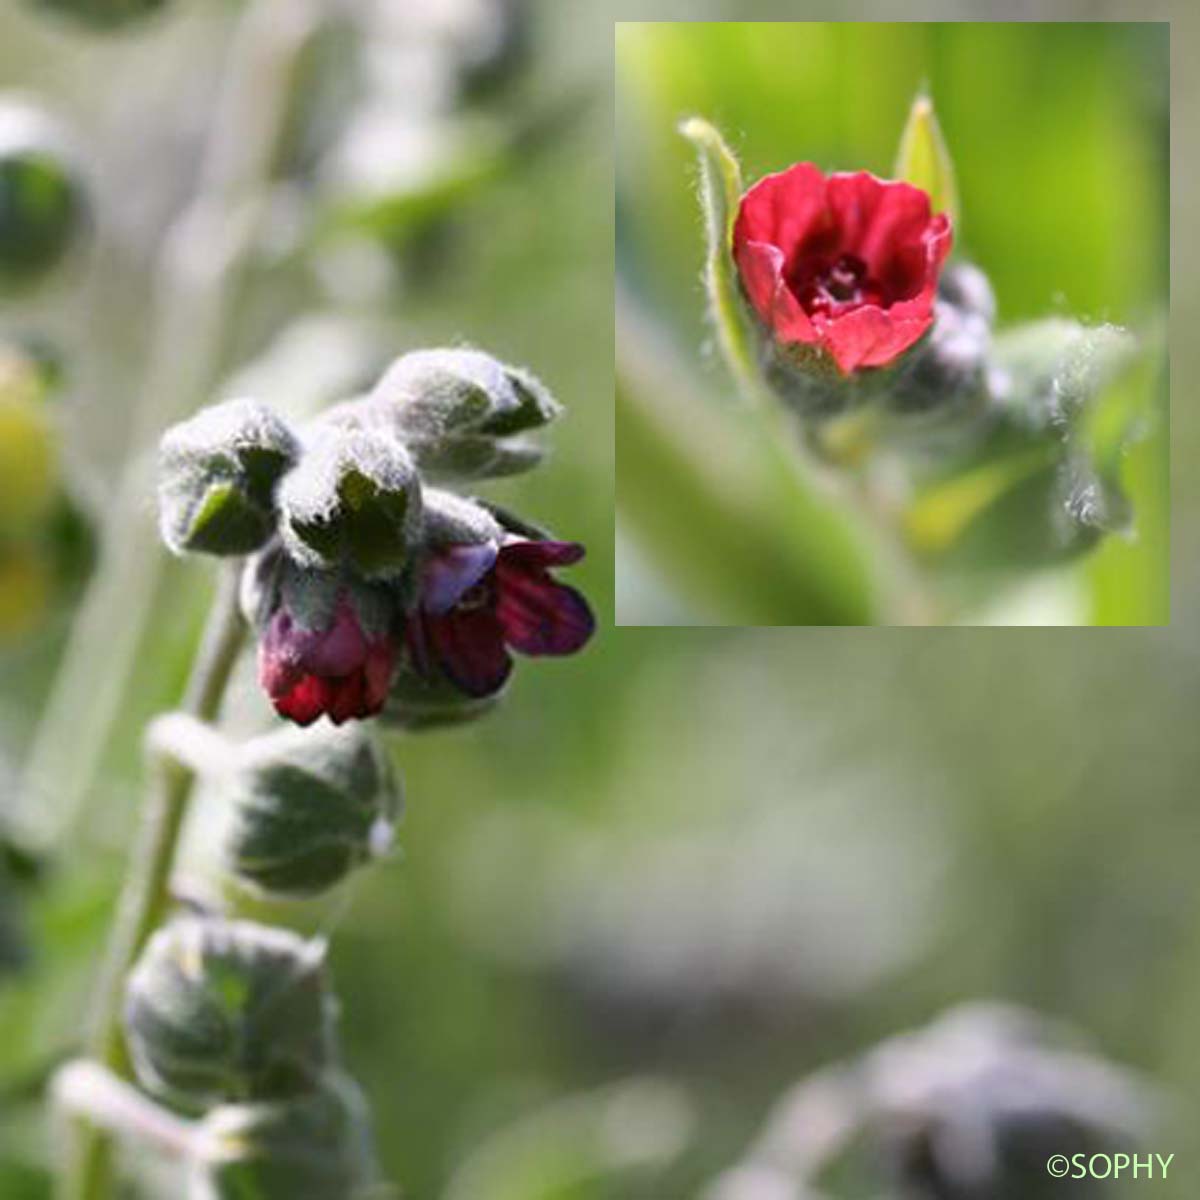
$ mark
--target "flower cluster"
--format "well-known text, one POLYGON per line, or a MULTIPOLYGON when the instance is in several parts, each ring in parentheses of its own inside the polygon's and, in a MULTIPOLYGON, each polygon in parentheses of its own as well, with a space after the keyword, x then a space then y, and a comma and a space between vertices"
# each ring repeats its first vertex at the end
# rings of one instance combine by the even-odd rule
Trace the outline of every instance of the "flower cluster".
POLYGON ((541 451, 525 435, 557 416, 558 406, 537 379, 475 350, 413 352, 397 360, 371 392, 330 409, 304 429, 293 430, 265 405, 240 398, 209 408, 168 432, 161 449, 160 514, 163 537, 173 551, 252 556, 245 575, 244 609, 259 631, 259 678, 278 713, 303 726, 325 714, 335 723, 389 711, 400 721, 429 722, 430 704, 411 701, 415 692, 438 693, 437 713, 447 721, 473 713, 504 687, 512 668, 511 651, 530 656, 568 655, 582 648, 594 630, 594 617, 581 593, 555 580, 551 570, 578 562, 585 552, 579 543, 557 541, 506 511, 441 486, 521 471, 537 463, 541 451))

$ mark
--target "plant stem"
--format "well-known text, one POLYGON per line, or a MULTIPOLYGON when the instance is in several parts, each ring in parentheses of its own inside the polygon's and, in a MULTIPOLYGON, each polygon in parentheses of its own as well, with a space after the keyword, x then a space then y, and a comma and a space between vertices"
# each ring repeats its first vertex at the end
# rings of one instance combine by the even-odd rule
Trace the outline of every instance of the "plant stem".
MULTIPOLYGON (((88 1040, 89 1055, 121 1079, 130 1073, 120 1022, 124 978, 149 937, 165 916, 170 902, 169 880, 196 772, 170 755, 154 754, 140 835, 136 843, 106 953, 88 1040)), ((223 573, 181 707, 182 711, 204 721, 215 719, 244 638, 245 626, 238 608, 238 564, 230 564, 223 573)), ((64 1170, 59 1194, 63 1200, 101 1200, 109 1194, 112 1174, 110 1134, 80 1119, 74 1147, 64 1170)))
POLYGON ((78 1059, 61 1067, 54 1080, 55 1099, 60 1108, 116 1135, 130 1135, 179 1157, 193 1153, 197 1140, 197 1125, 159 1106, 127 1082, 96 1062, 78 1059))
POLYGON ((235 322, 239 284, 268 212, 270 191, 295 92, 299 63, 320 18, 316 0, 253 0, 238 26, 194 199, 169 230, 159 259, 150 353, 132 424, 125 476, 106 508, 101 560, 82 601, 29 755, 12 819, 18 838, 33 849, 52 849, 73 826, 101 764, 158 589, 164 561, 146 500, 152 489, 152 449, 164 428, 204 403, 218 380, 229 331, 235 322), (84 703, 89 719, 78 719, 84 703))

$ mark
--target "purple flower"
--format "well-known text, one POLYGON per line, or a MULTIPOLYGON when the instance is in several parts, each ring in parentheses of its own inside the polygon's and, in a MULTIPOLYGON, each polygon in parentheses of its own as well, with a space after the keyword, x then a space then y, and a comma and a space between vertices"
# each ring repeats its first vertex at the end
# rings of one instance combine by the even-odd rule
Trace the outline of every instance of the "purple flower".
POLYGON ((430 678, 438 670, 465 694, 479 698, 497 692, 507 680, 512 664, 509 649, 531 656, 568 655, 580 650, 594 632, 595 620, 583 595, 551 577, 550 568, 571 565, 584 557, 584 547, 578 543, 514 538, 502 542, 454 543, 437 550, 425 563, 418 608, 407 624, 407 643, 415 670, 430 678))

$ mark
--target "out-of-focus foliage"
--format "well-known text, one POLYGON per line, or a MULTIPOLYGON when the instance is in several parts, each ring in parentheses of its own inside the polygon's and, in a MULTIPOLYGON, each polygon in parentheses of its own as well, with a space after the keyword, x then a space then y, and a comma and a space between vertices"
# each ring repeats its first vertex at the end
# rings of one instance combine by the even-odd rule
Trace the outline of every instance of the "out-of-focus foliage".
MULTIPOLYGON (((702 253, 693 196, 694 167, 675 127, 681 114, 702 113, 726 133, 749 181, 803 159, 828 168, 890 174, 914 91, 931 94, 955 163, 962 219, 955 250, 986 269, 997 292, 1000 328, 1022 320, 1070 315, 1090 324, 1131 327, 1155 368, 1163 356, 1159 328, 1166 291, 1166 29, 1163 25, 703 23, 623 25, 617 34, 618 274, 643 314, 673 339, 684 370, 678 383, 710 426, 708 458, 731 442, 753 440, 749 419, 720 402, 733 390, 722 363, 705 369, 704 303, 695 286, 702 253), (1114 90, 1113 79, 1140 81, 1114 90)), ((1109 459, 1105 489, 1113 497, 1119 484, 1130 496, 1131 525, 1096 552, 1043 575, 1042 594, 1055 597, 1032 623, 1161 623, 1167 619, 1166 504, 1168 425, 1164 393, 1149 370, 1110 386, 1100 401, 1138 411, 1130 448, 1109 459)), ((621 552, 621 623, 764 623, 757 574, 743 574, 739 596, 694 594, 676 561, 709 553, 702 524, 663 531, 632 476, 644 467, 651 430, 638 410, 656 405, 652 390, 618 408, 620 529, 640 552, 621 552)), ((1039 493, 1027 487, 1007 509, 998 502, 971 535, 976 562, 982 542, 990 564, 969 595, 961 594, 961 579, 923 615, 898 607, 886 619, 980 622, 1030 623, 1007 579, 991 569, 1006 557, 1028 569, 1048 562, 1012 538, 1013 529, 1041 526, 1056 559, 1096 541, 1056 463, 1039 493)), ((926 138, 923 166, 913 159, 920 147, 906 134, 899 169, 946 172, 935 151, 941 138, 926 138)), ((887 513, 896 503, 895 464, 881 463, 868 487, 887 513)), ((823 623, 800 595, 767 617, 774 624, 823 623)), ((901 595, 906 584, 884 570, 885 587, 901 595)), ((761 523, 745 537, 762 537, 761 523)))

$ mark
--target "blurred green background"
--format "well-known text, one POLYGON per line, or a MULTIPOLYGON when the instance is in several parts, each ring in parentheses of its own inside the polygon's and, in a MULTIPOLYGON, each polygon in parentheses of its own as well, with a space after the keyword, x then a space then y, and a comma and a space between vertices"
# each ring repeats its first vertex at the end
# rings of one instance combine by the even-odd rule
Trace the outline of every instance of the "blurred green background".
MULTIPOLYGON (((695 420, 689 436, 705 439, 715 463, 746 437, 742 418, 728 402, 733 388, 709 341, 699 277, 702 249, 692 149, 675 131, 681 117, 697 114, 715 123, 740 158, 747 182, 803 159, 832 170, 866 169, 887 177, 912 97, 923 87, 931 91, 957 169, 962 211, 955 251, 984 267, 997 293, 999 327, 1054 314, 1130 326, 1153 343, 1164 316, 1167 293, 1168 106, 1167 25, 1106 23, 792 23, 727 21, 623 24, 617 34, 618 272, 639 338, 653 335, 675 350, 680 365, 676 388, 690 403, 656 402, 663 426, 695 420)), ((1032 580, 969 616, 968 623, 1160 624, 1169 620, 1168 505, 1170 431, 1163 385, 1124 468, 1136 515, 1136 535, 1114 538, 1072 567, 1032 580)), ((633 399, 618 412, 619 621, 630 624, 788 623, 785 606, 768 622, 750 592, 771 587, 769 579, 749 577, 723 589, 692 586, 705 555, 724 552, 717 538, 707 547, 702 519, 691 534, 665 537, 639 488, 650 424, 633 399)))
MULTIPOLYGON (((329 911, 285 910, 303 928, 337 927, 332 952, 350 1064, 371 1097, 386 1167, 416 1200, 683 1200, 741 1155, 780 1090, 805 1073, 974 997, 1008 998, 1076 1024, 1104 1054, 1148 1073, 1192 1103, 1200 1090, 1200 957, 1195 715, 1200 696, 1194 552, 1176 570, 1177 626, 1144 632, 614 630, 611 561, 611 9, 539 3, 526 85, 551 95, 564 80, 587 88, 586 113, 565 137, 472 196, 449 228, 450 266, 389 300, 385 330, 394 350, 464 337, 535 368, 569 407, 548 467, 503 492, 591 550, 577 577, 597 607, 602 629, 590 652, 559 664, 524 664, 508 702, 478 726, 395 741, 409 799, 400 858, 370 873, 329 911), (651 1077, 639 1091, 599 1090, 651 1077)), ((220 5, 119 44, 87 45, 3 13, 0 38, 3 78, 48 91, 102 152, 140 157, 128 121, 159 129, 146 227, 135 222, 117 170, 99 219, 132 224, 129 248, 105 260, 125 280, 82 313, 76 289, 36 302, 70 345, 93 332, 99 349, 77 362, 62 425, 86 469, 110 484, 124 469, 118 449, 146 313, 144 240, 188 186, 195 146, 160 109, 185 81, 184 129, 203 128, 211 72, 229 31, 220 5)), ((173 568, 87 818, 35 885, 11 882, 0 905, 23 927, 27 967, 0 982, 0 1196, 22 1200, 47 1194, 36 1163, 58 1145, 39 1100, 39 1067, 76 1037, 120 870, 139 785, 138 737, 148 715, 176 700, 211 578, 203 564, 173 568)), ((1043 310, 1069 285, 1071 306, 1132 320, 1156 294, 1155 262, 1131 265, 1139 300, 1105 291, 1127 250, 1096 239, 1103 267, 1058 254, 1060 239, 1090 239, 1055 202, 1054 266, 1030 254, 1020 267, 978 209, 1003 208, 961 158, 969 245, 995 271, 1005 315, 1043 310)), ((688 357, 701 342, 698 235, 674 103, 639 133, 661 141, 662 245, 641 244, 641 280, 688 357)), ((7 781, 17 776, 62 637, 62 619, 0 659, 0 735, 7 781)), ((1112 84, 1080 67, 1091 100, 1070 108, 1084 123, 1145 86, 1152 119, 1160 68, 1112 84)), ((870 165, 882 170, 920 66, 896 88, 886 121, 862 100, 870 165)), ((259 353, 280 323, 282 288, 265 269, 242 357, 259 353)), ((1175 1179, 1134 1185, 1128 1195, 1193 1196, 1195 1156, 1181 1140, 1153 1148, 1179 1154, 1175 1179)), ((751 140, 751 122, 715 109, 758 172, 791 157, 751 140)), ((1159 33, 1084 31, 1114 56, 1158 54, 1159 33)), ((241 732, 270 720, 248 672, 234 695, 230 722, 241 732)), ((1190 471, 1177 474, 1176 513, 1188 529, 1199 501, 1190 471)), ((636 601, 673 614, 686 604, 648 578, 636 601)), ((964 116, 945 115, 950 138, 990 172, 988 147, 963 145, 964 116)), ((1060 111, 1031 107, 1021 135, 1034 140, 1060 111)), ((1194 456, 1197 428, 1185 413, 1176 433, 1181 462, 1194 456)), ((1141 186, 1126 179, 1119 194, 1095 202, 1121 212, 1141 186)), ((1182 304, 1196 312, 1195 273, 1182 273, 1182 304)), ((706 16, 746 14, 749 4, 709 3, 706 16)), ((929 32, 903 30, 893 48, 921 47, 929 32)), ((1056 69, 1045 63, 1027 76, 1052 88, 1056 69)), ((34 310, 8 306, 3 317, 24 323, 34 310)), ((658 166, 643 161, 648 198, 658 166)), ((893 87, 888 68, 868 87, 893 87)))

